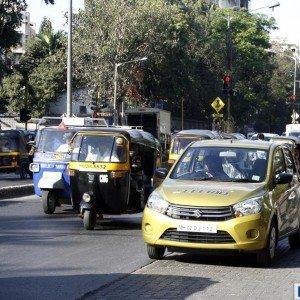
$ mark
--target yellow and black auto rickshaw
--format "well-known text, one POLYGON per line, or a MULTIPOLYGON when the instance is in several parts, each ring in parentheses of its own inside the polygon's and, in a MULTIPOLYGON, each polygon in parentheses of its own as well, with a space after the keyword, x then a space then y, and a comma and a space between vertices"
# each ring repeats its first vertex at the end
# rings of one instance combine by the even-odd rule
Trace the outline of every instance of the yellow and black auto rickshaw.
POLYGON ((97 218, 103 217, 103 214, 120 214, 128 212, 141 212, 145 205, 147 199, 152 190, 152 180, 154 171, 159 165, 161 155, 159 141, 153 137, 150 133, 128 127, 122 128, 109 127, 90 131, 78 131, 74 136, 72 140, 72 145, 71 160, 69 166, 71 193, 74 202, 80 203, 80 213, 83 218, 84 228, 88 230, 94 229, 97 218))
POLYGON ((10 173, 14 172, 20 175, 21 179, 23 179, 30 175, 29 168, 29 157, 27 149, 27 143, 25 138, 25 134, 20 130, 0 130, 0 172, 6 173, 10 173))

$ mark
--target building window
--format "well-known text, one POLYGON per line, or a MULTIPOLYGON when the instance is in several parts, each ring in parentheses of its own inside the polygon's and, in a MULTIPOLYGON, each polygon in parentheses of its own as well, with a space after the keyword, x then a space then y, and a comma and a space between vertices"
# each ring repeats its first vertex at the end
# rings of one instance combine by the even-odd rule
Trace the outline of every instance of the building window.
POLYGON ((87 114, 87 111, 86 106, 79 106, 79 113, 82 114, 87 114))

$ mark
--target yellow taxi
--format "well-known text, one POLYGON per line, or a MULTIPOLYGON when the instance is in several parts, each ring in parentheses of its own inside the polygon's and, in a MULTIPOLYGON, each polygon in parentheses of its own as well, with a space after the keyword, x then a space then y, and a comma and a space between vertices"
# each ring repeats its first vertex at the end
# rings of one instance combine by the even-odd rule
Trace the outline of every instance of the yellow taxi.
POLYGON ((212 249, 256 253, 257 265, 268 266, 273 261, 278 240, 288 237, 290 246, 294 248, 300 248, 300 188, 298 171, 291 150, 282 143, 260 141, 238 140, 204 140, 192 143, 185 150, 169 172, 162 168, 156 170, 156 176, 164 180, 160 186, 153 191, 148 200, 143 214, 142 227, 143 238, 147 246, 148 256, 153 259, 162 259, 166 249, 175 252, 187 252, 192 249, 212 249))

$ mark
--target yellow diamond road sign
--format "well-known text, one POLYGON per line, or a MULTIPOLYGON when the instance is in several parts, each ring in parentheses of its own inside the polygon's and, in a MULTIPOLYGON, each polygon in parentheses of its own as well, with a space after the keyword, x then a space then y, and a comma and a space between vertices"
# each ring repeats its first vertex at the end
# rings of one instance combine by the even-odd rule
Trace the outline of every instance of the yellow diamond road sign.
POLYGON ((211 105, 217 113, 225 106, 224 102, 218 97, 216 97, 214 101, 211 104, 211 105))

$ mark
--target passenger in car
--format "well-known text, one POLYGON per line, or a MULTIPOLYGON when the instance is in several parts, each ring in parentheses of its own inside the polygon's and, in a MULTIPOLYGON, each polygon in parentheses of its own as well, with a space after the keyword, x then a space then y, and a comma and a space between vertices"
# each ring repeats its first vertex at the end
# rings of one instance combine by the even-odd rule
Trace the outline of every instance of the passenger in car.
POLYGON ((223 168, 222 161, 221 157, 220 157, 216 155, 209 155, 211 156, 206 156, 204 161, 206 169, 207 174, 212 177, 220 179, 228 179, 229 177, 225 172, 223 168))

